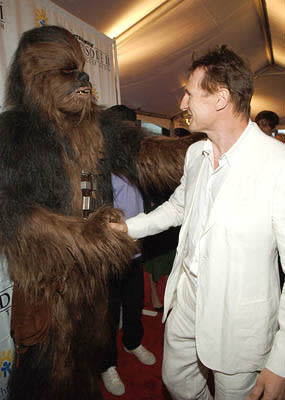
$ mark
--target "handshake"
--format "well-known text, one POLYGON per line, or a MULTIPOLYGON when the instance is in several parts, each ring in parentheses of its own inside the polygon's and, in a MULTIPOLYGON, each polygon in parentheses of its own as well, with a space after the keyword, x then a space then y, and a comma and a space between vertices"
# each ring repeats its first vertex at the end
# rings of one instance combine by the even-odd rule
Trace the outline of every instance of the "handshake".
POLYGON ((111 222, 109 223, 110 227, 116 231, 118 231, 126 233, 128 232, 128 228, 126 223, 125 221, 121 221, 119 222, 111 222))

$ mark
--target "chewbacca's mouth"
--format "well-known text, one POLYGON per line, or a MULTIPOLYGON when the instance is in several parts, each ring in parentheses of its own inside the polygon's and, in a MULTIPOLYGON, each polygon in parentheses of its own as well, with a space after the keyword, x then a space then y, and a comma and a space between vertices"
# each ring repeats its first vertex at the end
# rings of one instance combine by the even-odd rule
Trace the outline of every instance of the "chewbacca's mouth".
POLYGON ((80 95, 81 96, 87 96, 91 94, 91 88, 89 87, 82 87, 78 88, 75 92, 75 93, 80 95))

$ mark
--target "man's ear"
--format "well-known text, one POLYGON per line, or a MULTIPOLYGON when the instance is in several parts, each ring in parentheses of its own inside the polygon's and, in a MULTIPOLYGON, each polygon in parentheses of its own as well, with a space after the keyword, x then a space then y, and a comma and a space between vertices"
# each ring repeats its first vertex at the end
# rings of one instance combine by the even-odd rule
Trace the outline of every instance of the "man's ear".
POLYGON ((231 99, 230 93, 228 89, 226 88, 219 88, 217 92, 216 110, 218 111, 223 109, 230 103, 231 99))

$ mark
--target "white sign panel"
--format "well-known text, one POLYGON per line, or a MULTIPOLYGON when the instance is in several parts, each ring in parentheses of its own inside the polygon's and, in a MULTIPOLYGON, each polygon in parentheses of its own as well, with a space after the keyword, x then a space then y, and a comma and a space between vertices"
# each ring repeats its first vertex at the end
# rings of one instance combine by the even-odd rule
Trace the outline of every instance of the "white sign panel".
POLYGON ((92 27, 65 11, 48 0, 0 0, 0 107, 3 107, 4 91, 4 84, 6 80, 8 67, 12 56, 17 46, 20 37, 23 32, 38 26, 51 25, 58 25, 67 29, 73 33, 80 43, 86 60, 85 71, 89 74, 93 87, 93 92, 99 105, 111 106, 120 102, 116 88, 120 86, 116 81, 117 77, 114 50, 115 43, 114 40, 97 31, 92 27))
POLYGON ((6 259, 2 256, 0 256, 0 400, 5 400, 7 397, 7 385, 9 376, 11 372, 12 363, 14 358, 14 346, 13 341, 10 335, 10 321, 11 313, 12 297, 12 293, 13 285, 8 275, 7 267, 7 263, 6 259))

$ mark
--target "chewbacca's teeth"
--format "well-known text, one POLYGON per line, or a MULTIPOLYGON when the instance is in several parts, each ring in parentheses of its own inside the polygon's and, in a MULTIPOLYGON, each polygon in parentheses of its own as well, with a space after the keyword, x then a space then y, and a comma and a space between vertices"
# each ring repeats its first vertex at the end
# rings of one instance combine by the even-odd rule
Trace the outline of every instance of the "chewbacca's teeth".
POLYGON ((85 89, 81 90, 78 90, 75 92, 81 95, 82 94, 90 94, 91 92, 91 90, 89 89, 85 89))

